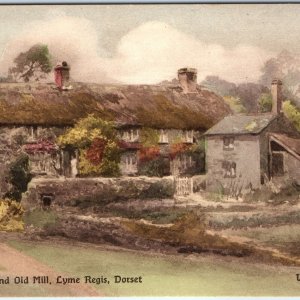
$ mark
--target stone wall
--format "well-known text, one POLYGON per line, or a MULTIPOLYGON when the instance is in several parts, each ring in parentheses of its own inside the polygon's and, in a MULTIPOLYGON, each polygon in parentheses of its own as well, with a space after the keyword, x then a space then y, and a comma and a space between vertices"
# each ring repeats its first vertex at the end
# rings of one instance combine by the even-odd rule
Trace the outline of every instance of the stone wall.
POLYGON ((40 178, 35 178, 29 183, 27 192, 23 194, 22 203, 26 209, 33 209, 42 205, 59 206, 79 206, 84 207, 101 205, 116 201, 124 201, 132 199, 157 199, 173 197, 174 193, 174 178, 170 176, 162 178, 152 177, 153 178, 145 177, 95 178, 40 178))

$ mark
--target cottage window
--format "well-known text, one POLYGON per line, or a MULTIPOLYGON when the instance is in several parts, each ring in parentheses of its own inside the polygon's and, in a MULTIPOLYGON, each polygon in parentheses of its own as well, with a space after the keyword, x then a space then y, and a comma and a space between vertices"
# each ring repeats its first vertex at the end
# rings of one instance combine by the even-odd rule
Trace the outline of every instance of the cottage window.
POLYGON ((233 150, 234 148, 234 137, 224 137, 223 142, 223 149, 226 150, 233 150))
POLYGON ((31 140, 36 140, 38 136, 38 127, 36 126, 30 126, 29 129, 29 135, 31 140))
POLYGON ((180 161, 181 168, 185 169, 189 168, 193 166, 193 162, 192 157, 191 155, 182 155, 180 161))
POLYGON ((168 143, 168 137, 167 130, 160 129, 162 130, 160 130, 159 143, 168 143))
POLYGON ((193 134, 194 136, 193 130, 187 130, 185 131, 184 132, 184 136, 183 134, 184 138, 184 141, 187 143, 193 143, 193 134))
POLYGON ((223 168, 225 172, 224 177, 227 178, 235 178, 236 176, 236 164, 237 163, 233 162, 224 161, 222 165, 223 168))
POLYGON ((123 132, 122 139, 126 141, 127 142, 134 142, 138 141, 139 137, 139 130, 137 129, 129 129, 131 130, 127 130, 123 132))
POLYGON ((132 154, 127 154, 123 159, 123 166, 126 173, 135 173, 137 170, 137 159, 136 155, 132 154))

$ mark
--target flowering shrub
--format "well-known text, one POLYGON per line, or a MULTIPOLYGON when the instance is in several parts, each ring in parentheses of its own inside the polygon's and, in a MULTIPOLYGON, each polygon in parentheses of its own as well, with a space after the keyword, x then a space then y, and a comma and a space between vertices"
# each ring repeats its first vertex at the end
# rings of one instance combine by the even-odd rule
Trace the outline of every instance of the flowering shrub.
POLYGON ((94 115, 89 115, 89 116, 77 122, 74 127, 58 138, 58 144, 63 147, 71 146, 71 147, 79 149, 79 170, 81 175, 90 175, 115 176, 119 176, 119 166, 120 156, 117 138, 116 137, 117 135, 112 123, 93 116, 94 115))
POLYGON ((174 143, 176 144, 172 144, 170 148, 169 156, 171 160, 174 160, 178 155, 186 152, 190 149, 190 145, 182 143, 174 143))
POLYGON ((147 147, 141 148, 138 152, 139 160, 141 163, 153 160, 159 157, 160 155, 160 150, 158 146, 154 146, 152 147, 147 147))
POLYGON ((86 157, 92 164, 96 166, 100 164, 102 161, 104 154, 105 148, 107 144, 107 141, 102 138, 103 139, 97 138, 95 138, 92 143, 90 147, 87 149, 86 153, 86 157))
POLYGON ((22 218, 24 211, 20 203, 17 202, 13 200, 4 199, 0 199, 0 231, 19 231, 24 229, 24 222, 23 224, 22 218))

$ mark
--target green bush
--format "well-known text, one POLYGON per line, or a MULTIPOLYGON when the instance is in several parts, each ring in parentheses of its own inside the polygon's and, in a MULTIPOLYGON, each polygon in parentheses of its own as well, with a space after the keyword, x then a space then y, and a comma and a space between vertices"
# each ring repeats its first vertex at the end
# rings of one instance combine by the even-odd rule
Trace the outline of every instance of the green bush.
POLYGON ((21 200, 22 194, 24 192, 27 190, 27 186, 30 181, 32 177, 29 172, 29 157, 25 154, 21 154, 21 155, 17 157, 15 161, 14 161, 9 165, 9 169, 7 181, 11 186, 9 190, 6 194, 5 197, 19 201, 21 200))

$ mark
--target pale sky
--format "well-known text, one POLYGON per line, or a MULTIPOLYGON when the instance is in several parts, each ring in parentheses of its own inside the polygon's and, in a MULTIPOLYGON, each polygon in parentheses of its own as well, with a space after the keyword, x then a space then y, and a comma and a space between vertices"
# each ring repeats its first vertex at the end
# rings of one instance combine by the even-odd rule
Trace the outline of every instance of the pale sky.
POLYGON ((205 4, 157 5, 80 5, 0 6, 0 74, 4 75, 18 53, 29 49, 31 45, 38 43, 47 44, 55 61, 67 60, 72 68, 71 76, 78 81, 138 83, 153 83, 174 78, 179 67, 197 67, 200 81, 208 75, 218 75, 225 79, 237 82, 256 81, 260 75, 260 70, 264 61, 284 49, 290 50, 296 54, 300 53, 300 4, 214 4, 205 4))

